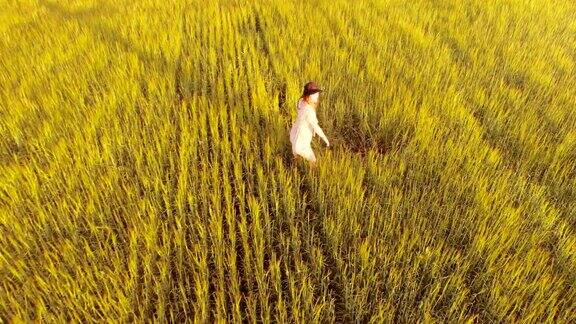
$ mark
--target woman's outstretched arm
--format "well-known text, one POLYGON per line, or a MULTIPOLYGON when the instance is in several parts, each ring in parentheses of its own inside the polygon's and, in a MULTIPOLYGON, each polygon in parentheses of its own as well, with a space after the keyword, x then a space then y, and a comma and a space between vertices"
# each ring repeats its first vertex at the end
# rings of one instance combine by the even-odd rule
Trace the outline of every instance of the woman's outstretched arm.
POLYGON ((314 132, 320 136, 323 139, 327 146, 329 146, 329 142, 326 136, 321 128, 318 123, 318 120, 314 111, 311 111, 308 115, 308 121, 312 126, 314 130, 314 132))

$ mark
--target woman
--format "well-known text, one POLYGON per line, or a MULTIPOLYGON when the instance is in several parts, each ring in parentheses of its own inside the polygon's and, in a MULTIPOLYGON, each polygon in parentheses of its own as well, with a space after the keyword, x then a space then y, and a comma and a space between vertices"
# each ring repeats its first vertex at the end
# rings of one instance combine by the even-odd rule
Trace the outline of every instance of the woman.
POLYGON ((294 160, 299 155, 308 160, 311 166, 314 166, 316 162, 316 157, 310 145, 313 137, 317 134, 322 138, 329 148, 329 142, 323 131, 318 124, 316 113, 316 108, 318 105, 319 99, 319 95, 322 90, 317 87, 316 83, 313 82, 309 82, 305 84, 302 96, 298 99, 297 107, 298 115, 290 131, 290 140, 292 144, 292 149, 294 160))

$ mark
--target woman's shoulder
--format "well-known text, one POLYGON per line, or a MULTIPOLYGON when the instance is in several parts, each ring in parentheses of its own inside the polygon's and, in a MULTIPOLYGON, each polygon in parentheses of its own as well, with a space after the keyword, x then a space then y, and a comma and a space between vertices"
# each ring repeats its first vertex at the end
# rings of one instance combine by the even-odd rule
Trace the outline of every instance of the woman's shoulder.
POLYGON ((307 108, 305 109, 310 110, 312 107, 308 102, 301 98, 298 101, 297 105, 299 109, 307 108))
POLYGON ((297 103, 297 107, 298 111, 304 112, 308 106, 306 101, 301 98, 300 98, 297 103))

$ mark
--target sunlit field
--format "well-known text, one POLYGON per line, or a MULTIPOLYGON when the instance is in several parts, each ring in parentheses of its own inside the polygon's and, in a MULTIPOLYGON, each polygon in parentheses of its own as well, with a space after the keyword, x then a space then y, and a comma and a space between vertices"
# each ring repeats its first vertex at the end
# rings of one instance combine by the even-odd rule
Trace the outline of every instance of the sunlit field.
POLYGON ((482 323, 487 322, 576 323, 576 2, 551 0, 365 0, 267 1, 201 0, 0 0, 0 321, 91 322, 328 322, 427 322, 482 323), (293 161, 289 136, 302 86, 311 79, 324 89, 316 115, 331 144, 328 149, 316 135, 312 143, 319 165, 313 170, 303 161, 293 161))

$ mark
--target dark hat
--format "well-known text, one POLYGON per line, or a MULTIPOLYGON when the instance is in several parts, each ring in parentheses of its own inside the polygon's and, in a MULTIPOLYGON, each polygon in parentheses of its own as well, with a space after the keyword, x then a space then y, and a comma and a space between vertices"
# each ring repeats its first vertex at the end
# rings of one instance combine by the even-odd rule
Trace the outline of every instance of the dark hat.
POLYGON ((313 94, 317 92, 322 92, 323 90, 319 88, 315 82, 311 81, 304 85, 303 94, 304 96, 313 94))

